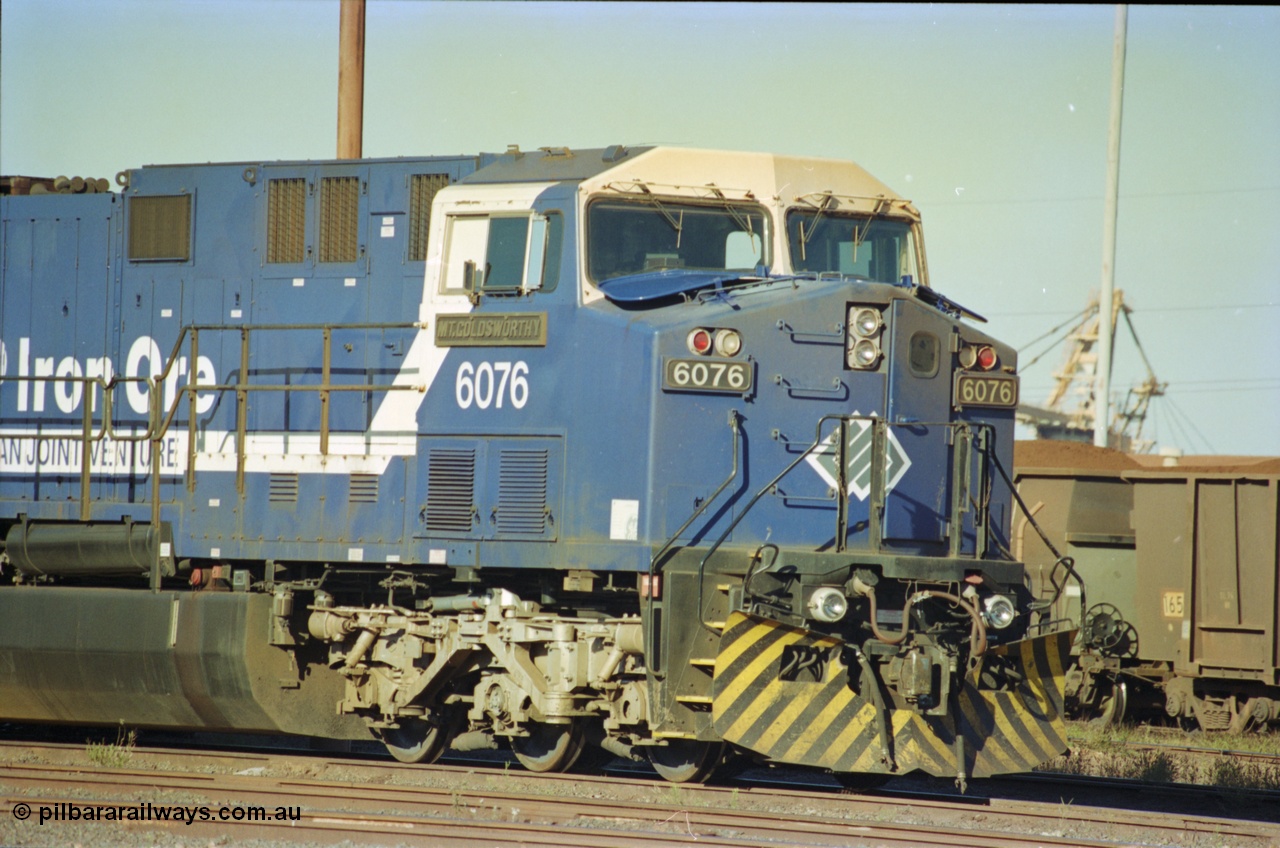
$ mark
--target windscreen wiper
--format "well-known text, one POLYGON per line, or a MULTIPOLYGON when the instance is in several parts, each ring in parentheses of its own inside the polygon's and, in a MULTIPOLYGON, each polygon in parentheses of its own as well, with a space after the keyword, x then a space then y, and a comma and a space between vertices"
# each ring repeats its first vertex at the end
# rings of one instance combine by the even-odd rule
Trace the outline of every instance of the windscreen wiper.
POLYGON ((740 231, 745 231, 749 236, 754 244, 755 235, 750 214, 744 216, 740 210, 734 206, 719 188, 712 184, 708 184, 707 188, 713 193, 738 226, 740 231))
POLYGON ((644 194, 647 201, 652 204, 676 232, 676 249, 680 250, 683 224, 683 210, 680 210, 678 220, 646 186, 640 183, 639 187, 644 194))
POLYGON ((800 257, 801 261, 807 261, 806 248, 807 243, 816 231, 818 222, 830 205, 836 201, 834 197, 829 191, 823 193, 822 200, 810 225, 808 232, 806 232, 805 223, 802 218, 799 223, 799 235, 800 257))
POLYGON ((852 261, 856 266, 858 250, 865 239, 873 222, 881 216, 891 204, 887 198, 880 198, 860 231, 855 222, 852 235, 852 248, 853 252, 852 261))

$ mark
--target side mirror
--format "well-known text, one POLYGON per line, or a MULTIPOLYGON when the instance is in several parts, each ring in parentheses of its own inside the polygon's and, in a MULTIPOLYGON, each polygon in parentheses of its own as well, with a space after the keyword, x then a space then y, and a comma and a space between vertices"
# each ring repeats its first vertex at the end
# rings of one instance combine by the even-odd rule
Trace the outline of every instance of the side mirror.
POLYGON ((477 269, 476 262, 471 260, 464 261, 463 272, 463 287, 466 292, 477 292, 483 287, 483 272, 477 269))
POLYGON ((536 291, 542 289, 544 284, 544 271, 548 224, 547 216, 535 214, 531 217, 529 231, 526 266, 524 278, 526 291, 536 291))

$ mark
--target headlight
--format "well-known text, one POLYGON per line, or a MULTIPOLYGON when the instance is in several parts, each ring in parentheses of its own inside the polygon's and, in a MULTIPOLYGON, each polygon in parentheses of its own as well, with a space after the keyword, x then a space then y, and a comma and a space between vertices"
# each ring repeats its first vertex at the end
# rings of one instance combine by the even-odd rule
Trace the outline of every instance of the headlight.
POLYGON ((885 327, 884 317, 879 309, 873 307, 853 304, 847 306, 846 321, 846 368, 861 370, 871 370, 877 367, 883 354, 878 339, 885 327))
POLYGON ((847 611, 848 605, 846 597, 840 589, 829 587, 818 588, 809 598, 808 609, 811 617, 822 622, 832 623, 841 620, 847 611))
POLYGON ((983 617, 989 627, 999 630, 1003 630, 1011 625, 1017 616, 1017 611, 1011 599, 1003 595, 992 595, 983 600, 983 617))
POLYGON ((884 324, 879 311, 871 308, 862 308, 856 310, 853 315, 851 325, 855 333, 861 337, 868 338, 876 334, 884 324))
POLYGON ((868 339, 862 339, 855 343, 849 353, 848 365, 853 368, 866 369, 873 368, 877 363, 881 354, 879 346, 874 342, 868 339))

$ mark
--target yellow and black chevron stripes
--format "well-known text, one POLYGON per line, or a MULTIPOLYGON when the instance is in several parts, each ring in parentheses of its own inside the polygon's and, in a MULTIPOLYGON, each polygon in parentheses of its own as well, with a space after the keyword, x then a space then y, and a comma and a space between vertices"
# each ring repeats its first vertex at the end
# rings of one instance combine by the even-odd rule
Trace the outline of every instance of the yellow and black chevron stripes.
POLYGON ((851 772, 906 772, 917 768, 938 776, 958 775, 956 733, 963 735, 964 774, 976 777, 1029 770, 1065 749, 1062 709, 1063 659, 1070 646, 1070 634, 1053 635, 991 651, 1018 661, 1025 681, 1015 692, 981 691, 971 680, 962 681, 952 703, 956 715, 930 716, 890 708, 886 721, 889 740, 883 738, 874 703, 854 690, 840 640, 761 617, 736 612, 727 620, 715 666, 712 714, 716 732, 726 740, 777 761, 851 772), (782 680, 783 657, 790 651, 824 655, 820 679, 797 675, 795 680, 782 680))
POLYGON ((1015 659, 1024 677, 1023 683, 1012 691, 993 692, 981 690, 966 680, 958 699, 960 715, 958 719, 967 744, 977 755, 971 775, 978 777, 1027 770, 1061 753, 1066 747, 1063 702, 1065 673, 1074 631, 1034 638, 992 649, 989 654, 1015 659))

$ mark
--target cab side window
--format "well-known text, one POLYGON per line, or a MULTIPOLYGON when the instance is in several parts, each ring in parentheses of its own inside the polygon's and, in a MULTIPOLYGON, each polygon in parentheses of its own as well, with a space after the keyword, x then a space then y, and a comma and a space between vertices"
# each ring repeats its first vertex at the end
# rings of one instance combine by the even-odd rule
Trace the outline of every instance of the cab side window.
POLYGON ((452 215, 447 218, 446 244, 442 292, 467 292, 500 295, 554 290, 558 281, 563 235, 563 217, 555 212, 548 214, 490 216, 486 215, 452 215))

